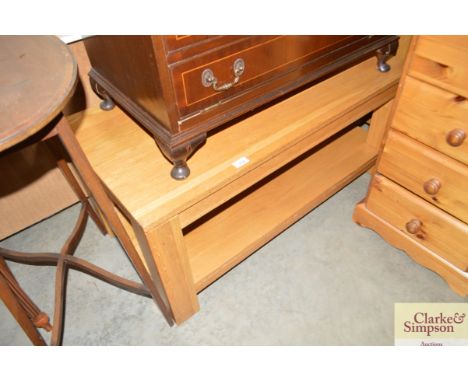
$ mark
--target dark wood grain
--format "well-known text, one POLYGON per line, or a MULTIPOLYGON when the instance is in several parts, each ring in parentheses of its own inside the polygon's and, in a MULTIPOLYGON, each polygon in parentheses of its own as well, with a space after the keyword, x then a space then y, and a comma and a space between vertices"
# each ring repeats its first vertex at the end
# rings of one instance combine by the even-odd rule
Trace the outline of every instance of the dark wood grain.
POLYGON ((368 58, 384 47, 398 40, 398 36, 95 36, 85 42, 92 66, 90 77, 121 107, 139 122, 153 137, 164 154, 177 166, 186 166, 185 161, 197 143, 202 142, 207 132, 295 90, 368 58), (219 91, 203 86, 201 79, 204 70, 211 69, 221 85, 233 81, 233 61, 241 57, 245 63, 245 70, 237 84, 225 91, 219 91))
POLYGON ((190 36, 164 36, 164 38, 159 39, 157 35, 153 37, 153 43, 157 38, 162 42, 164 51, 166 55, 166 60, 168 64, 170 64, 184 60, 188 57, 193 57, 207 52, 214 48, 221 46, 226 46, 237 43, 241 40, 248 40, 253 36, 225 35, 207 35, 203 36, 199 35, 192 35, 190 36))
POLYGON ((77 75, 77 67, 72 55, 65 44, 55 37, 51 36, 0 36, 0 151, 3 151, 39 131, 58 114, 71 96, 76 83, 77 75))
MULTIPOLYGON (((244 93, 247 89, 252 89, 265 82, 283 76, 289 72, 294 72, 294 76, 298 78, 324 65, 330 65, 331 61, 357 48, 355 43, 362 40, 352 36, 253 36, 248 39, 241 40, 237 43, 219 47, 172 65, 171 70, 174 86, 181 115, 186 115, 198 111, 223 100, 244 93), (229 82, 232 78, 232 64, 236 58, 242 58, 245 62, 245 71, 242 75, 239 83, 228 91, 218 92, 208 87, 204 87, 200 81, 203 70, 210 68, 222 83, 229 82), (313 64, 304 67, 309 62, 313 64), (343 50, 344 46, 349 48, 343 50)), ((364 42, 368 42, 364 36, 364 42)))
POLYGON ((160 79, 158 66, 150 37, 141 36, 94 36, 84 41, 90 60, 93 69, 119 89, 125 90, 126 95, 137 102, 140 107, 148 112, 164 126, 170 130, 169 117, 160 79))
POLYGON ((6 264, 2 258, 0 258, 0 299, 4 302, 6 306, 22 328, 25 333, 34 345, 41 346, 47 345, 46 343, 29 316, 17 297, 16 296, 11 289, 10 284, 4 277, 4 272, 7 268, 6 264))

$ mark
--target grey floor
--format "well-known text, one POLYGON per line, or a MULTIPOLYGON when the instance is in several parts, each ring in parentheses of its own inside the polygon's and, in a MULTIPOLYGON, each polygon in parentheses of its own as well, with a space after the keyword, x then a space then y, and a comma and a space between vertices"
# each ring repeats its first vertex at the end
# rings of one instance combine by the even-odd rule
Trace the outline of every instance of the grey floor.
MULTIPOLYGON (((303 218, 205 290, 199 296, 201 311, 179 327, 169 328, 151 300, 130 294, 72 270, 69 275, 67 298, 64 345, 393 345, 393 314, 395 302, 468 302, 454 293, 439 276, 413 262, 402 252, 391 247, 373 231, 361 228, 354 224, 351 218, 354 205, 365 196, 369 176, 365 174, 303 218)), ((3 247, 26 251, 58 251, 79 212, 77 206, 72 207, 0 243, 3 247)), ((96 263, 124 276, 136 279, 136 274, 116 240, 102 236, 91 221, 76 255, 96 263)), ((44 311, 52 312, 54 277, 54 269, 50 267, 33 267, 9 263, 13 271, 28 293, 44 311)), ((29 341, 12 318, 4 305, 0 303, 0 345, 28 345, 29 341)))

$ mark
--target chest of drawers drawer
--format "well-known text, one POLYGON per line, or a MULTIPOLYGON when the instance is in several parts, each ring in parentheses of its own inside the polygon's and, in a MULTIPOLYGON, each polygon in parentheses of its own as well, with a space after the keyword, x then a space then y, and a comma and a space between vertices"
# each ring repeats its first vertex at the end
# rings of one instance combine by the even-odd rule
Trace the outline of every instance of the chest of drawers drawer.
MULTIPOLYGON (((196 35, 169 35, 164 37, 164 43, 168 54, 174 52, 182 50, 191 47, 195 45, 205 44, 217 39, 218 36, 196 35)), ((184 52, 180 52, 180 54, 174 57, 182 57, 188 53, 184 52)))
POLYGON ((400 97, 400 101, 396 110, 392 126, 407 135, 463 163, 468 164, 468 141, 466 136, 468 132, 468 100, 464 98, 413 78, 407 77, 400 97))
POLYGON ((390 131, 380 159, 379 172, 434 205, 453 215, 468 224, 468 167, 422 144, 395 131, 390 131))
POLYGON ((229 35, 167 35, 163 36, 158 36, 165 53, 165 60, 168 65, 191 58, 204 53, 218 49, 220 47, 227 46, 233 44, 237 44, 241 41, 249 38, 249 36, 229 35))
POLYGON ((468 36, 420 36, 415 49, 415 54, 408 73, 412 76, 461 96, 468 98, 468 36))
MULTIPOLYGON (((182 117, 195 113, 201 110, 222 107, 229 103, 233 105, 249 101, 253 96, 257 97, 261 93, 264 97, 265 93, 262 89, 271 89, 270 84, 277 88, 296 82, 295 86, 310 81, 334 70, 347 61, 352 61, 353 52, 379 38, 376 36, 252 36, 228 44, 219 46, 192 57, 187 57, 182 61, 169 65, 179 111, 182 117)), ((183 122, 183 126, 188 124, 183 122)))
POLYGON ((457 219, 435 207, 384 177, 377 174, 373 180, 367 202, 367 208, 373 213, 377 215, 417 242, 441 256, 464 272, 468 272, 468 226, 457 219))

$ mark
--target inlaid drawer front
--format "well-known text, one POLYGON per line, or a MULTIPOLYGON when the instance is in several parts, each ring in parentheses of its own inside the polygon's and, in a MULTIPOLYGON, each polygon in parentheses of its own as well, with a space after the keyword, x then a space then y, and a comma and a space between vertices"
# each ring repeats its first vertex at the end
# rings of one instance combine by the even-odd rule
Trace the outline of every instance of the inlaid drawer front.
POLYGON ((248 36, 240 36, 230 35, 226 36, 220 35, 172 35, 163 37, 168 64, 172 64, 176 62, 191 58, 198 55, 202 54, 207 51, 211 50, 248 38, 248 36))
POLYGON ((394 128, 427 145, 458 160, 468 164, 468 100, 454 94, 407 76, 393 122, 394 128))
POLYGON ((389 178, 438 207, 444 210, 467 223, 468 223, 468 170, 467 166, 416 141, 394 130, 390 130, 380 161, 378 171, 389 178))
POLYGON ((205 41, 216 36, 202 35, 172 35, 166 36, 164 38, 167 51, 175 50, 189 46, 198 43, 205 41))
POLYGON ((264 96, 264 91, 260 93, 259 88, 264 85, 280 78, 285 83, 291 83, 308 74, 313 72, 317 78, 327 72, 339 67, 346 60, 350 61, 359 48, 369 49, 375 39, 376 44, 383 38, 377 36, 250 36, 242 40, 213 49, 189 59, 171 65, 172 78, 180 114, 185 116, 203 109, 215 107, 221 103, 228 101, 241 102, 248 100, 249 96, 254 98, 264 96), (243 96, 258 90, 258 94, 243 96))
POLYGON ((375 175, 366 203, 368 209, 407 235, 463 271, 468 271, 468 226, 457 219, 430 204, 381 175, 375 175))
POLYGON ((457 94, 468 98, 468 36, 420 36, 415 48, 415 54, 409 72, 410 75, 418 78, 443 88, 457 94))

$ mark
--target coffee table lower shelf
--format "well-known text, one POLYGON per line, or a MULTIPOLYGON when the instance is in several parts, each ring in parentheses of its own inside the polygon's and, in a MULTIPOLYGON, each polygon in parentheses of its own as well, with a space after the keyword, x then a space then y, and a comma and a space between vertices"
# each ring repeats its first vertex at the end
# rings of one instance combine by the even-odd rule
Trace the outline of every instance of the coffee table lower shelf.
POLYGON ((314 150, 309 156, 281 170, 274 176, 248 190, 211 215, 192 230, 184 235, 191 269, 193 276, 196 290, 200 291, 240 262, 344 186, 372 166, 378 153, 366 147, 366 132, 360 128, 355 128, 349 132, 318 150, 314 150))
MULTIPOLYGON (((183 230, 187 253, 196 291, 199 292, 292 224, 344 186, 371 167, 375 161, 377 153, 366 144, 367 133, 364 129, 357 127, 313 150, 305 155, 216 209, 183 230)), ((139 244, 129 223, 120 215, 125 226, 135 246, 139 249, 139 244)))

